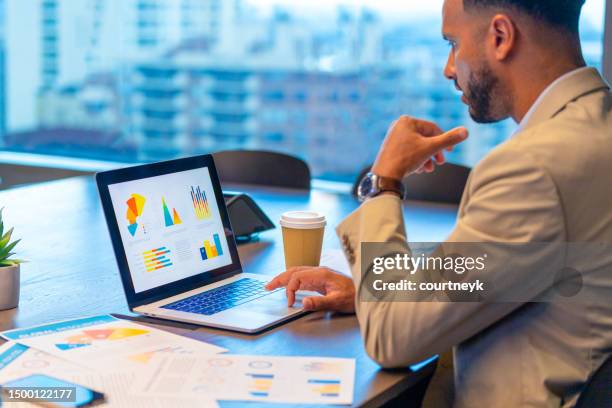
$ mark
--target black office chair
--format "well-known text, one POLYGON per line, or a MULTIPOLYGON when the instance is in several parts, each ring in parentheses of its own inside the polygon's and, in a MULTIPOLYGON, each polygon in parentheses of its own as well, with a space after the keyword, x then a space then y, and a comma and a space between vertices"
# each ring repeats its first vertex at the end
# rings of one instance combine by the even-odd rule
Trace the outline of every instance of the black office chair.
POLYGON ((212 153, 221 183, 232 183, 262 185, 306 190, 310 190, 311 174, 308 166, 302 159, 285 154, 267 151, 233 150, 212 153))
POLYGON ((612 407, 612 355, 603 364, 593 375, 587 383, 578 400, 574 408, 588 408, 592 407, 603 408, 608 408, 612 407))
MULTIPOLYGON (((459 204, 470 173, 471 169, 467 167, 448 163, 442 166, 437 167, 433 173, 413 174, 403 179, 403 183, 406 188, 406 199, 455 204, 459 204)), ((362 178, 369 172, 371 167, 366 167, 359 175, 353 187, 353 195, 357 197, 357 189, 362 178)))

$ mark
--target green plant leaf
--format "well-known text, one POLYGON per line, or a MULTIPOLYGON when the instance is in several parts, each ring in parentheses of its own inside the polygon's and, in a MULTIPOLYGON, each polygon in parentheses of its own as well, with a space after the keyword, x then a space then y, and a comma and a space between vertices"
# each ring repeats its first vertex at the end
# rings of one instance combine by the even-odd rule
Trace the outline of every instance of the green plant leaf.
POLYGON ((13 266, 18 265, 23 263, 27 263, 27 261, 19 259, 9 259, 7 260, 1 260, 0 263, 0 267, 7 266, 13 266))
POLYGON ((3 222, 3 218, 2 214, 4 210, 4 207, 0 208, 0 237, 3 236, 4 226, 3 222))
POLYGON ((0 259, 4 259, 8 258, 10 251, 22 240, 20 239, 13 242, 4 248, 2 249, 0 249, 0 259))
POLYGON ((9 242, 11 238, 14 228, 11 228, 10 230, 6 232, 2 238, 0 238, 0 248, 2 248, 6 246, 9 242))

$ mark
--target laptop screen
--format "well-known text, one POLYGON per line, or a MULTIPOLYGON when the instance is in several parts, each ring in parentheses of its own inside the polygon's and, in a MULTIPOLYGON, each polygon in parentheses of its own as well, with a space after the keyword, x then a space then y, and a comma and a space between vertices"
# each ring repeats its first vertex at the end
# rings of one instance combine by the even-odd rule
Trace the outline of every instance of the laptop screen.
POLYGON ((232 259, 208 168, 200 168, 107 185, 134 287, 134 293, 139 293, 232 264, 232 259))

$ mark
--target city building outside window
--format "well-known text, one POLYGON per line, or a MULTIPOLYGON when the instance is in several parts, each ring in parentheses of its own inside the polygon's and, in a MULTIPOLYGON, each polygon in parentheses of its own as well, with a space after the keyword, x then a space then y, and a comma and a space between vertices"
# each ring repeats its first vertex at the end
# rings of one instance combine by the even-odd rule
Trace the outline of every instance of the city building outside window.
MULTIPOLYGON (((403 113, 437 122, 444 130, 465 124, 473 136, 448 156, 451 162, 473 166, 492 148, 507 139, 517 127, 510 120, 493 125, 478 125, 472 122, 454 87, 442 74, 449 50, 440 33, 442 0, 425 1, 241 0, 0 0, 0 142, 6 150, 127 162, 145 162, 230 149, 261 149, 281 151, 302 157, 310 164, 314 177, 351 182, 363 167, 371 163, 390 123, 403 113)), ((586 0, 581 31, 584 51, 589 64, 601 69, 604 23, 604 0, 586 0)))

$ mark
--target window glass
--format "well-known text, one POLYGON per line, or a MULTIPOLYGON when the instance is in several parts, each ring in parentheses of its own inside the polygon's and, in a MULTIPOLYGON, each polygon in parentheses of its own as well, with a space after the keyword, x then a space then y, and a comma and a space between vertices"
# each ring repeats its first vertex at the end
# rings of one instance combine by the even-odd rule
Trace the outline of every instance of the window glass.
MULTIPOLYGON (((451 161, 471 166, 514 131, 516 124, 507 121, 493 125, 473 124, 453 85, 441 75, 449 48, 440 35, 442 0, 417 1, 341 0, 0 0, 0 139, 4 149, 31 152, 129 162, 153 161, 226 149, 263 149, 287 152, 305 158, 316 177, 349 181, 365 166, 371 163, 390 123, 402 113, 435 121, 445 130, 465 124, 472 132, 472 138, 449 155, 451 161)), ((581 33, 585 54, 590 64, 601 68, 604 0, 586 0, 581 33)))

